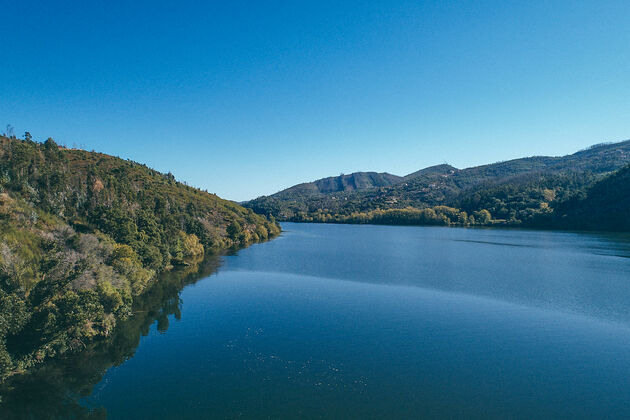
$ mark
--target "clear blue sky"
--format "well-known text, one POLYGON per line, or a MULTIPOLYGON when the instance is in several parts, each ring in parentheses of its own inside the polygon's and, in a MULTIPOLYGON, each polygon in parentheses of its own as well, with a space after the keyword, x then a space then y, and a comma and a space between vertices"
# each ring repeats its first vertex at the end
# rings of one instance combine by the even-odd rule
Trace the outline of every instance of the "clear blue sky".
POLYGON ((75 145, 139 161, 159 170, 173 172, 177 178, 230 199, 245 200, 309 180, 361 170, 385 171, 401 175, 441 162, 463 167, 530 155, 562 155, 597 142, 630 139, 630 1, 421 2, 417 1, 249 1, 194 2, 182 1, 0 1, 1 28, 0 37, 0 128, 12 123, 18 136, 28 129, 38 141, 51 136, 67 146, 75 145))

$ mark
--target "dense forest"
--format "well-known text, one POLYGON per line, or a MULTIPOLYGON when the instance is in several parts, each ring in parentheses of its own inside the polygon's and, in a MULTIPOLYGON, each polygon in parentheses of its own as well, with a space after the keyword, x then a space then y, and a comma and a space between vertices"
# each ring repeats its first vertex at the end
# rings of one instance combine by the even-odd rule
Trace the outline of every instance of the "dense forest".
POLYGON ((554 212, 545 217, 541 217, 536 221, 538 225, 554 228, 589 230, 624 231, 630 231, 630 164, 600 181, 595 183, 584 191, 574 195, 567 200, 559 202, 554 208, 554 212))
POLYGON ((60 147, 51 138, 42 143, 34 141, 26 132, 23 139, 0 136, 0 378, 24 370, 49 357, 86 348, 91 341, 109 336, 118 322, 130 316, 134 301, 156 282, 159 273, 200 260, 207 254, 264 240, 279 233, 280 229, 274 219, 261 216, 237 204, 180 183, 170 174, 163 174, 137 163, 98 153, 60 147))
MULTIPOLYGON (((621 143, 599 144, 565 157, 530 157, 460 170, 446 164, 426 168, 403 177, 388 174, 392 185, 344 189, 328 192, 296 186, 267 197, 261 197, 243 204, 260 214, 271 215, 281 220, 304 222, 358 223, 471 226, 480 225, 498 225, 563 228, 570 229, 628 230, 627 222, 615 223, 604 221, 627 213, 628 201, 618 199, 628 192, 628 183, 623 182, 624 167, 630 163, 630 140, 621 143)), ((311 183, 317 186, 321 180, 311 183)))

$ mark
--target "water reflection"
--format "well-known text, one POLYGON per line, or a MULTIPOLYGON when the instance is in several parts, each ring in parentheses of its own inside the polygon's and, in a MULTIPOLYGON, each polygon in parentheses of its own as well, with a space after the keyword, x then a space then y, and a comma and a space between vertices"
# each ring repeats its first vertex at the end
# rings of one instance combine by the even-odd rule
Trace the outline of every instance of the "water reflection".
POLYGON ((95 385, 100 382, 106 371, 111 367, 118 366, 133 357, 142 337, 148 335, 151 326, 156 323, 159 332, 165 333, 169 326, 169 315, 178 320, 181 318, 181 304, 180 293, 185 286, 193 284, 215 272, 221 263, 221 257, 214 255, 186 267, 164 274, 154 287, 138 298, 134 305, 134 315, 128 320, 119 324, 114 334, 107 339, 91 343, 83 352, 58 360, 48 361, 30 374, 11 377, 0 388, 0 419, 105 419, 107 416, 104 407, 87 407, 81 404, 81 399, 90 395, 95 385))
POLYGON ((196 418, 213 416, 219 418, 331 418, 416 418, 420 417, 473 418, 630 418, 630 396, 630 264, 630 241, 627 235, 512 230, 285 224, 285 234, 276 240, 247 248, 222 259, 220 273, 183 291, 183 287, 205 277, 219 267, 219 257, 166 277, 137 303, 137 316, 120 326, 115 336, 72 358, 43 366, 34 375, 15 377, 1 393, 0 418, 196 418), (182 318, 182 298, 186 304, 182 318))

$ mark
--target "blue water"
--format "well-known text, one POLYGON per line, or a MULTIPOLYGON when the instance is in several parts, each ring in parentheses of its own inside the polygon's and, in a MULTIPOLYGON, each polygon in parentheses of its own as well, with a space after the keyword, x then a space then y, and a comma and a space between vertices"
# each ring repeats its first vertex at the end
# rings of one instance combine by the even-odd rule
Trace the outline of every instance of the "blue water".
POLYGON ((142 337, 133 357, 108 371, 81 402, 87 407, 103 407, 111 419, 186 418, 418 418, 630 418, 630 240, 629 236, 511 230, 306 224, 284 224, 281 237, 225 257, 217 272, 183 289, 179 296, 179 319, 170 314, 167 327, 158 331, 156 324, 142 337))

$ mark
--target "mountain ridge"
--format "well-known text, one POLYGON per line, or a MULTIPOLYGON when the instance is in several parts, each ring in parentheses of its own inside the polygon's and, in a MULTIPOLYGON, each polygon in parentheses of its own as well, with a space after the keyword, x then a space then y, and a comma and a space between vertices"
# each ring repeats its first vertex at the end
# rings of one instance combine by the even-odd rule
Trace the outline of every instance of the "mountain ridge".
POLYGON ((314 181, 297 184, 280 192, 288 195, 293 194, 325 194, 346 191, 362 190, 371 188, 392 185, 404 178, 384 172, 380 173, 376 172, 355 172, 350 174, 341 174, 338 176, 325 177, 314 181))
MULTIPOLYGON (((326 214, 325 218, 347 216, 353 213, 380 210, 412 208, 420 209, 428 207, 443 205, 456 207, 465 195, 511 185, 523 191, 529 189, 530 194, 542 196, 542 184, 533 189, 532 185, 538 182, 544 183, 546 189, 551 188, 556 196, 565 199, 577 190, 630 163, 630 139, 615 143, 601 143, 565 156, 535 156, 514 159, 462 169, 458 169, 447 164, 430 166, 399 178, 397 182, 390 185, 306 196, 294 190, 289 194, 290 188, 268 196, 259 197, 243 204, 260 214, 269 214, 281 220, 300 220, 312 218, 318 219, 318 214, 326 214)), ((506 219, 522 220, 514 214, 525 209, 508 208, 513 204, 493 209, 503 217, 511 213, 506 219)))

